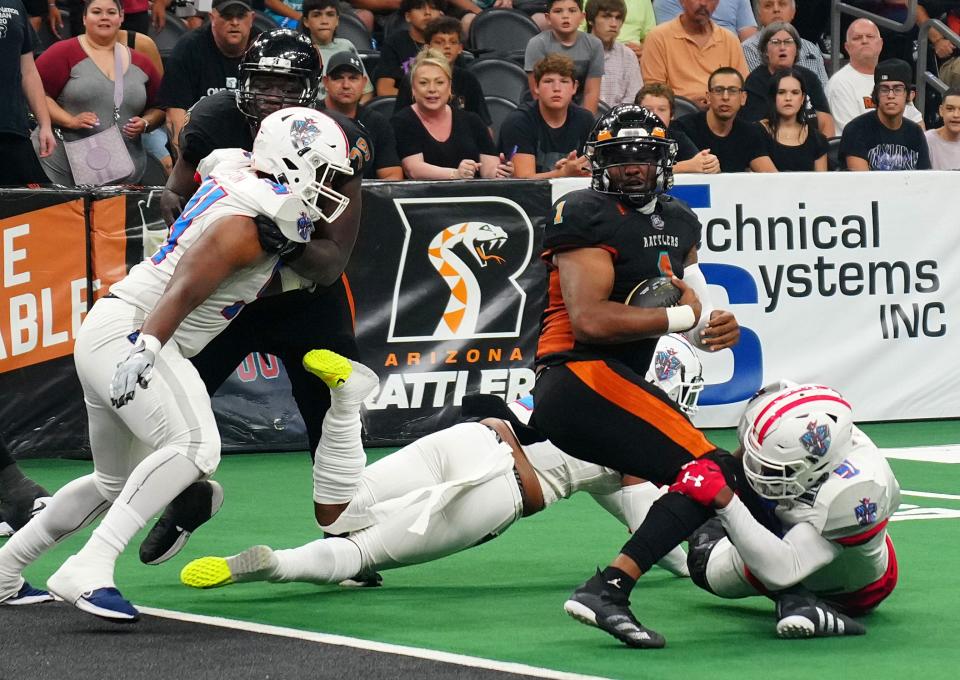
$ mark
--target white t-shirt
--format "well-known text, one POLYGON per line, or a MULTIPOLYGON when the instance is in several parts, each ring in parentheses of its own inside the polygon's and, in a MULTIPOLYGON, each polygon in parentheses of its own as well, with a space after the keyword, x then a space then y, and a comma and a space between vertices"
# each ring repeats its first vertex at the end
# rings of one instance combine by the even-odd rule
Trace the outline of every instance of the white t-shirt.
MULTIPOLYGON (((841 135, 845 125, 855 118, 870 110, 875 108, 871 95, 874 87, 874 78, 872 74, 865 74, 858 71, 848 64, 831 76, 828 82, 826 90, 828 101, 836 126, 836 135, 841 135)), ((921 125, 923 117, 920 111, 912 104, 908 104, 904 113, 905 118, 921 125)))
POLYGON ((925 134, 931 161, 932 169, 937 170, 960 170, 960 141, 953 142, 949 142, 945 140, 939 135, 938 130, 928 130, 925 134))

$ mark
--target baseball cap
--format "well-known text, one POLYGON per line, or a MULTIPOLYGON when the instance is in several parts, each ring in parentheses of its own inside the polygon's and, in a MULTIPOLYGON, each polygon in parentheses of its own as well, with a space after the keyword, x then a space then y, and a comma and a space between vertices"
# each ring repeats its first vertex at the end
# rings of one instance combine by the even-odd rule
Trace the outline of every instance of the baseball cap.
POLYGON ((342 68, 349 68, 360 74, 365 73, 362 64, 358 56, 349 50, 344 50, 335 53, 328 59, 325 68, 324 74, 329 75, 342 68))
POLYGON ((224 12, 231 7, 235 11, 242 9, 248 12, 252 11, 252 7, 249 0, 213 0, 212 7, 222 14, 224 12))
POLYGON ((875 85, 888 81, 901 82, 909 86, 913 84, 913 71, 909 64, 905 61, 900 59, 889 59, 878 63, 875 69, 874 76, 875 85))

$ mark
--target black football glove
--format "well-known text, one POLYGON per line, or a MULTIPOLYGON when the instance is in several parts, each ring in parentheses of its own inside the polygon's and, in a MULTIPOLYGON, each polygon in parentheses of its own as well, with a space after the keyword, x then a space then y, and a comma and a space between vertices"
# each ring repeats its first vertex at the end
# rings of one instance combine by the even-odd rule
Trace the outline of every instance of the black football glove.
POLYGON ((263 250, 270 254, 276 254, 285 263, 290 263, 303 255, 306 244, 288 240, 282 233, 274 221, 264 215, 259 215, 254 218, 258 231, 258 240, 263 250))

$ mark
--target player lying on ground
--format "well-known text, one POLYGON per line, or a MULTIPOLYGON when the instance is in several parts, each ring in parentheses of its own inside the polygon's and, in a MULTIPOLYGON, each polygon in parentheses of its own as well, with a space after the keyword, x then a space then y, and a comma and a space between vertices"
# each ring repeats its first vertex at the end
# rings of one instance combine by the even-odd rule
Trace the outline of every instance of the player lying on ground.
MULTIPOLYGON (((720 597, 735 598, 764 594, 776 599, 777 635, 787 638, 863 634, 866 628, 849 617, 869 613, 895 589, 898 571, 893 544, 886 530, 888 520, 899 505, 899 485, 885 459, 870 439, 853 425, 850 404, 830 387, 782 382, 764 388, 749 402, 738 429, 742 452, 742 468, 732 455, 721 461, 700 459, 687 465, 669 489, 702 506, 705 515, 715 509, 718 520, 710 520, 691 536, 688 563, 693 582, 720 597), (743 501, 753 495, 768 502, 783 531, 775 533, 753 516, 743 501)), ((601 579, 595 578, 576 591, 564 608, 577 619, 616 634, 608 627, 614 610, 633 621, 630 611, 601 579)))
MULTIPOLYGON (((329 531, 352 532, 347 538, 325 538, 294 549, 277 550, 257 545, 231 557, 204 557, 187 564, 180 575, 184 585, 207 588, 248 581, 337 583, 363 571, 389 569, 438 559, 476 545, 501 534, 515 522, 579 491, 586 491, 630 529, 642 521, 647 508, 662 492, 649 483, 621 486, 622 476, 613 470, 569 457, 524 423, 529 419, 529 406, 517 401, 508 407, 496 397, 463 404, 465 411, 502 416, 461 423, 423 438, 365 468, 359 494, 334 526, 324 527, 329 531)), ((702 383, 700 362, 691 346, 680 336, 666 336, 660 340, 650 377, 689 413, 694 412, 702 383)), ((335 377, 327 373, 323 377, 332 390, 332 411, 347 406, 358 411, 365 394, 353 389, 352 376, 340 387, 333 386, 335 377)), ((676 574, 685 575, 683 550, 677 548, 658 563, 676 574)), ((307 356, 304 363, 310 368, 313 357, 318 352, 307 356)), ((353 446, 361 447, 358 430, 353 446)), ((317 461, 326 456, 322 446, 317 461)))
POLYGON ((107 512, 88 542, 48 579, 48 588, 55 594, 84 611, 115 621, 136 621, 139 612, 114 587, 114 563, 136 532, 186 486, 214 472, 220 460, 220 440, 207 391, 188 357, 196 354, 269 286, 284 246, 309 241, 315 220, 333 221, 346 207, 348 199, 330 187, 335 175, 352 175, 344 133, 333 120, 311 109, 290 107, 265 118, 250 154, 237 149, 214 153, 201 165, 206 179, 172 227, 166 243, 95 303, 78 333, 74 356, 87 407, 94 472, 64 486, 53 497, 48 507, 0 548, 0 601, 18 605, 50 598, 49 594, 30 588, 21 575, 43 552, 107 512), (275 222, 286 238, 276 247, 263 246, 255 220, 261 214, 275 222))

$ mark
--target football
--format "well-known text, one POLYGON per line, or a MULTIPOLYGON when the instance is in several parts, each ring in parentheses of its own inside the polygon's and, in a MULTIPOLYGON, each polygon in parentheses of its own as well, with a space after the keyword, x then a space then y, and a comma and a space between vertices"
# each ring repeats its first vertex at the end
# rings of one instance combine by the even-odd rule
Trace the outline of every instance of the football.
POLYGON ((645 308, 668 307, 676 305, 680 300, 682 293, 672 282, 670 277, 661 276, 647 279, 639 283, 627 296, 625 304, 636 307, 645 308))

